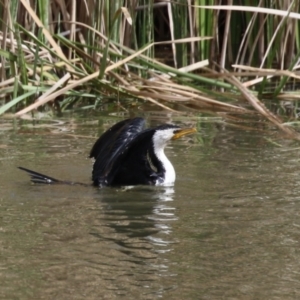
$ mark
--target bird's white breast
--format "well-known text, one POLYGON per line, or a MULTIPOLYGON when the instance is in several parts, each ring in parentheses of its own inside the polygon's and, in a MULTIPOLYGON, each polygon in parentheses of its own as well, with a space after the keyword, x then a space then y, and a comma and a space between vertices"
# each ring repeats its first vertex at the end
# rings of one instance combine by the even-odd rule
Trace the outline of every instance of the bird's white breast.
POLYGON ((157 182, 156 185, 165 185, 165 186, 174 184, 176 178, 176 174, 174 168, 172 164, 166 156, 164 152, 164 149, 160 149, 160 150, 155 151, 155 153, 157 156, 157 157, 161 162, 165 171, 164 178, 163 182, 157 182))
POLYGON ((167 143, 172 137, 174 135, 173 130, 174 129, 166 129, 168 130, 159 131, 155 133, 153 137, 154 149, 155 154, 160 162, 162 163, 163 167, 165 170, 164 178, 162 182, 157 182, 156 185, 173 185, 175 181, 176 176, 174 168, 172 164, 166 156, 164 152, 164 149, 167 143))

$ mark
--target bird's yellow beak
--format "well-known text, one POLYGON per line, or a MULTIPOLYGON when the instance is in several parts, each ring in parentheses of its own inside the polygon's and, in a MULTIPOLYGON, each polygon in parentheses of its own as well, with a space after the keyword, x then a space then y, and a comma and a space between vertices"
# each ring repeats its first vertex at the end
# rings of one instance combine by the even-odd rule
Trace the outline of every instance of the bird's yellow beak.
POLYGON ((183 128, 185 129, 181 129, 177 130, 172 138, 172 140, 175 140, 182 137, 183 136, 197 132, 196 128, 183 128))

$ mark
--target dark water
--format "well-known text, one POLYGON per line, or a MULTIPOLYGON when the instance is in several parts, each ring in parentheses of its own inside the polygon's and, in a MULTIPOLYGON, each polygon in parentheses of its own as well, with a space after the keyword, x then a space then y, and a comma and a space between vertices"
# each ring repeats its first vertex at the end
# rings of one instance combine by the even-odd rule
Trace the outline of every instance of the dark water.
POLYGON ((39 123, 34 126, 30 123, 2 121, 0 135, 0 254, 0 299, 120 299, 267 299, 300 299, 300 155, 295 142, 278 139, 270 134, 236 129, 224 126, 198 124, 200 131, 198 135, 174 142, 168 147, 167 153, 176 168, 177 178, 175 187, 137 187, 130 189, 107 188, 100 190, 92 187, 31 185, 28 176, 15 167, 21 165, 63 179, 67 179, 89 183, 92 164, 86 157, 96 137, 104 128, 96 119, 63 119, 61 123, 51 122, 39 123), (275 146, 270 140, 277 141, 282 147, 275 146))

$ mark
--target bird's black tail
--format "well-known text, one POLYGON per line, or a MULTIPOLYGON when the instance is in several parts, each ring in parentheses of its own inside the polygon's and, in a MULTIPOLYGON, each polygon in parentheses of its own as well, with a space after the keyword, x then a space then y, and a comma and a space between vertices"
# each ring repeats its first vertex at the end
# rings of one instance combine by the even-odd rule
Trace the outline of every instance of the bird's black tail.
POLYGON ((17 167, 20 169, 28 173, 30 175, 32 183, 47 184, 60 184, 79 185, 87 185, 85 184, 76 182, 66 181, 62 181, 51 177, 34 171, 27 169, 23 167, 17 167))
POLYGON ((63 183, 63 181, 61 181, 43 174, 39 173, 36 172, 22 167, 17 167, 20 169, 26 172, 30 175, 31 179, 32 182, 37 183, 50 184, 54 184, 63 183))

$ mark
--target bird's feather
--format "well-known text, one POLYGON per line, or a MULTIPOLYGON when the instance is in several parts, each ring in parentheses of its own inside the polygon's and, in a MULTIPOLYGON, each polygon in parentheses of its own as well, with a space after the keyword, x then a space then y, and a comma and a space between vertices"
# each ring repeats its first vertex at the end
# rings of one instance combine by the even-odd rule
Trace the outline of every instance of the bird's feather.
POLYGON ((116 161, 118 161, 118 157, 128 150, 128 146, 145 127, 145 120, 142 118, 134 118, 125 120, 118 123, 113 126, 101 136, 96 142, 91 151, 90 156, 96 158, 93 168, 92 178, 95 184, 100 185, 110 185, 113 178, 118 169, 118 164, 117 166, 116 161))
POLYGON ((27 169, 23 167, 17 167, 20 169, 26 172, 30 175, 31 179, 32 182, 37 183, 51 184, 56 183, 63 183, 63 182, 59 180, 48 176, 31 170, 27 169))
MULTIPOLYGON (((147 158, 149 151, 153 153, 152 146, 152 137, 155 131, 154 129, 147 129, 137 134, 134 139, 131 140, 123 151, 117 155, 113 163, 111 168, 112 172, 107 176, 109 184, 116 185, 123 185, 146 184, 152 184, 150 176, 154 172, 147 158)), ((151 162, 155 165, 155 160, 151 162)))
POLYGON ((20 169, 28 173, 30 175, 32 183, 45 184, 61 184, 76 185, 89 186, 83 183, 68 181, 64 181, 56 179, 47 175, 36 172, 23 167, 17 167, 20 169))

